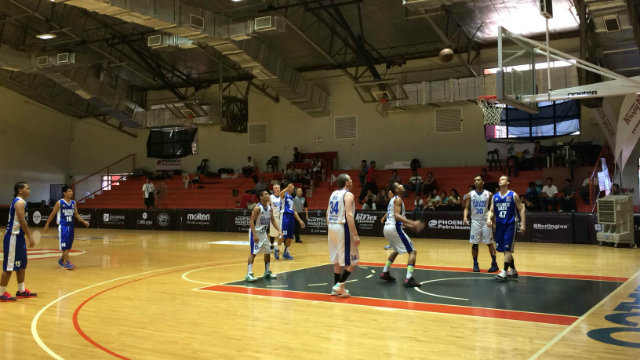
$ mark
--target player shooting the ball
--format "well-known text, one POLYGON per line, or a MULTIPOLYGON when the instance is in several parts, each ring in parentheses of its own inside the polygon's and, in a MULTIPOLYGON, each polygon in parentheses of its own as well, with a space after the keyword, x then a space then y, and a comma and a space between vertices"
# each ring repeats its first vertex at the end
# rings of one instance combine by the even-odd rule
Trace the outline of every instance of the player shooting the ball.
POLYGON ((392 246, 393 251, 388 258, 380 278, 386 281, 395 281, 395 278, 390 275, 390 268, 398 254, 409 253, 406 277, 404 283, 404 287, 420 287, 421 285, 414 279, 413 274, 417 253, 411 240, 401 227, 404 225, 417 233, 424 229, 424 222, 410 220, 405 217, 405 207, 402 198, 404 194, 405 190, 402 184, 394 183, 391 190, 394 196, 390 199, 387 210, 386 219, 383 232, 385 237, 392 246))

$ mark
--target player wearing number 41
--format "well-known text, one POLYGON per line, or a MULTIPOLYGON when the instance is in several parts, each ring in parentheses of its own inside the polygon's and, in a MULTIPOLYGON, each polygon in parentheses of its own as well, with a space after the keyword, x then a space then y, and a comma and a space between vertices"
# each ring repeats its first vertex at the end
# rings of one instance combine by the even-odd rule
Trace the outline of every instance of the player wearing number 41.
POLYGON ((387 208, 386 221, 383 232, 385 237, 392 246, 393 251, 389 256, 380 278, 387 281, 395 281, 395 278, 390 275, 390 270, 391 266, 398 254, 409 253, 406 277, 404 283, 404 287, 419 287, 422 285, 417 282, 413 276, 414 267, 416 262, 417 252, 411 240, 407 235, 402 228, 403 223, 407 227, 411 228, 414 232, 418 232, 424 229, 424 223, 420 221, 414 221, 410 220, 405 217, 405 207, 402 200, 405 190, 402 184, 394 183, 391 190, 394 196, 390 200, 387 208))
POLYGON ((504 281, 508 278, 517 279, 518 277, 513 256, 514 246, 516 231, 516 209, 520 217, 520 231, 525 232, 525 208, 521 203, 518 195, 508 188, 510 181, 509 177, 502 175, 499 180, 499 192, 493 195, 489 211, 487 215, 487 226, 492 227, 492 221, 494 214, 496 224, 494 237, 497 245, 497 252, 504 252, 504 268, 495 278, 499 281, 504 281))
POLYGON ((330 197, 327 210, 328 238, 328 244, 330 255, 330 259, 334 266, 334 285, 331 291, 331 295, 345 298, 350 297, 350 293, 345 287, 345 282, 359 261, 359 252, 358 247, 360 242, 355 223, 355 203, 354 196, 350 191, 352 187, 352 181, 349 175, 343 173, 337 177, 336 182, 339 189, 333 192, 330 197))
POLYGON ((481 271, 477 260, 478 256, 478 244, 482 243, 487 244, 492 260, 491 266, 488 270, 489 273, 499 271, 496 261, 496 251, 493 243, 492 234, 492 229, 486 225, 487 217, 487 212, 491 198, 491 193, 483 188, 484 184, 482 176, 478 175, 474 179, 475 190, 471 190, 465 197, 465 206, 463 214, 463 224, 469 225, 469 212, 471 220, 470 243, 472 243, 473 271, 477 272, 481 271))
POLYGON ((29 185, 25 182, 19 182, 14 185, 14 197, 9 210, 9 218, 5 235, 3 241, 3 270, 0 282, 0 301, 16 301, 16 298, 25 298, 38 296, 25 288, 25 276, 27 264, 27 244, 31 249, 35 244, 27 223, 28 216, 27 211, 26 200, 30 194, 29 185), (13 271, 17 274, 18 290, 15 297, 12 297, 6 290, 13 271))
POLYGON ((62 256, 58 261, 59 266, 68 270, 75 268, 69 259, 69 252, 72 247, 74 239, 74 217, 88 228, 89 223, 82 218, 78 212, 76 203, 73 199, 73 189, 67 185, 62 186, 63 199, 57 201, 44 227, 44 232, 46 233, 52 220, 55 215, 58 226, 58 232, 59 248, 62 252, 62 256))
POLYGON ((266 189, 259 192, 260 202, 252 211, 250 222, 250 229, 249 233, 250 243, 250 254, 248 260, 248 267, 245 281, 253 282, 257 280, 253 273, 253 262, 257 254, 264 254, 265 271, 263 277, 266 279, 275 279, 277 276, 270 271, 270 244, 268 235, 269 223, 274 227, 278 234, 282 234, 277 224, 270 205, 269 206, 270 197, 269 193, 266 189))

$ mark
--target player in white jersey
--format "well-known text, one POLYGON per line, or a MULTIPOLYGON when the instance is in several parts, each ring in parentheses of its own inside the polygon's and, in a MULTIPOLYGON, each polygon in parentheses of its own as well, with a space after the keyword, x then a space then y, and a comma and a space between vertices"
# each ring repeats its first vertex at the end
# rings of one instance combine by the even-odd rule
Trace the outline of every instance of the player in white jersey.
POLYGON ((472 245, 473 271, 477 272, 481 271, 477 260, 478 256, 478 244, 482 243, 487 244, 492 260, 491 266, 488 270, 489 273, 499 271, 496 261, 496 251, 493 242, 492 229, 486 225, 487 215, 492 194, 483 188, 484 184, 483 178, 479 175, 474 178, 475 189, 470 191, 465 197, 465 202, 463 216, 463 224, 469 225, 469 213, 471 218, 470 241, 472 245))
POLYGON ((352 187, 352 181, 349 175, 343 173, 338 176, 336 182, 339 189, 333 192, 330 197, 327 211, 328 239, 330 259, 334 266, 334 285, 331 292, 333 296, 349 297, 350 293, 345 287, 345 282, 359 261, 359 254, 358 247, 360 242, 355 223, 355 205, 354 196, 350 191, 352 187))
POLYGON ((413 276, 414 267, 416 262, 417 252, 411 240, 402 228, 403 224, 411 229, 415 232, 421 231, 424 227, 424 222, 410 220, 405 217, 405 207, 402 198, 405 191, 402 184, 394 183, 391 190, 394 196, 390 200, 387 209, 386 220, 383 231, 385 237, 392 246, 393 251, 389 256, 380 278, 386 281, 395 281, 395 278, 390 275, 390 270, 391 266, 398 254, 409 253, 406 277, 404 283, 404 287, 420 287, 420 283, 417 282, 413 276))
POLYGON ((29 197, 30 193, 29 185, 25 182, 19 182, 14 185, 14 198, 10 207, 7 228, 3 241, 3 262, 2 275, 0 281, 0 301, 16 301, 16 298, 25 298, 38 296, 25 288, 25 276, 27 264, 27 243, 30 248, 34 246, 35 242, 32 237, 27 221, 28 216, 26 199, 29 197), (14 298, 6 291, 11 275, 15 270, 18 284, 18 290, 14 298))
MULTIPOLYGON (((270 204, 275 220, 276 224, 280 225, 281 213, 281 209, 280 186, 279 184, 273 184, 273 192, 270 196, 270 204)), ((271 251, 275 249, 274 243, 275 239, 279 237, 280 232, 273 226, 271 225, 269 233, 271 247, 271 251)))
POLYGON ((253 262, 257 254, 264 254, 265 270, 263 278, 268 279, 275 279, 277 276, 270 271, 270 245, 268 237, 268 231, 270 223, 280 234, 280 229, 275 220, 269 201, 270 199, 269 193, 266 189, 260 191, 260 202, 252 211, 250 222, 249 241, 250 239, 250 254, 248 260, 248 265, 247 274, 245 278, 246 281, 252 282, 257 280, 253 273, 253 262))
POLYGON ((78 212, 77 205, 73 199, 73 189, 67 185, 62 186, 63 199, 57 201, 44 227, 43 232, 47 232, 50 223, 55 217, 58 224, 58 232, 59 248, 62 252, 62 256, 58 261, 58 265, 63 268, 69 270, 75 268, 74 264, 70 263, 69 256, 69 252, 72 247, 74 239, 74 218, 88 227, 89 223, 82 218, 78 212))

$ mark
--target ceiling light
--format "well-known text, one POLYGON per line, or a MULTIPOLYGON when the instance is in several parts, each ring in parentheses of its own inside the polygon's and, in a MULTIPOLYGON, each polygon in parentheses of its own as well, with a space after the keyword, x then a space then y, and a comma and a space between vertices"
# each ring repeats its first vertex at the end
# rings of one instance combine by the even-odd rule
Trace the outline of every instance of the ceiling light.
POLYGON ((232 0, 232 2, 240 2, 244 0, 242 0, 232 0))
POLYGON ((36 37, 43 40, 47 40, 52 39, 57 37, 58 36, 52 33, 43 33, 41 34, 36 35, 36 37))

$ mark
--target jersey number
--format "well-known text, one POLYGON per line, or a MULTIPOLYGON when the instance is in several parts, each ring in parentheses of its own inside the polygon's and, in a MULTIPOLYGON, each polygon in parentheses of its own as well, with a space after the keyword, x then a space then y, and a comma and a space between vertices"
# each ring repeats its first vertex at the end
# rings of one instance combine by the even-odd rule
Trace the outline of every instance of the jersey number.
POLYGON ((507 211, 499 211, 499 215, 498 213, 499 218, 505 218, 506 216, 507 211))
POLYGON ((339 211, 339 202, 337 201, 331 201, 330 204, 330 214, 337 214, 339 211))
POLYGON ((66 221, 68 222, 72 222, 72 216, 66 216, 66 221))

